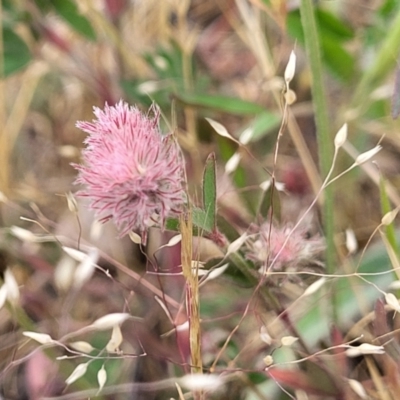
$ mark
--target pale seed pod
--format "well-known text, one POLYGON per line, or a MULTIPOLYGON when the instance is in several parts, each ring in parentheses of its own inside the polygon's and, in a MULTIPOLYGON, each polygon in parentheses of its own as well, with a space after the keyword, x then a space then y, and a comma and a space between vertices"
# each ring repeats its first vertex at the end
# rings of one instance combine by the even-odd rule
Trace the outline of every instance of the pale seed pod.
POLYGON ((339 130, 336 135, 334 140, 334 144, 336 148, 337 149, 343 146, 347 139, 347 135, 348 129, 347 123, 345 123, 339 130))
POLYGON ((355 161, 355 165, 360 165, 368 161, 374 157, 382 148, 383 147, 379 145, 370 150, 360 154, 361 155, 358 155, 355 161))
POLYGON ((362 399, 367 399, 367 394, 363 386, 359 381, 352 379, 348 379, 348 381, 349 385, 354 392, 362 399))
POLYGON ((266 327, 264 326, 262 326, 260 330, 260 339, 265 343, 268 345, 270 345, 271 344, 273 340, 271 336, 269 334, 266 327))
POLYGON ((66 196, 68 208, 72 213, 77 214, 78 212, 78 205, 76 200, 74 196, 71 192, 67 192, 69 193, 66 193, 66 196))
POLYGON ((73 285, 75 289, 79 289, 90 279, 94 272, 99 256, 98 250, 96 248, 92 248, 89 252, 79 265, 76 268, 73 278, 73 285))
POLYGON ((211 280, 215 279, 224 273, 224 271, 228 268, 229 264, 230 263, 226 263, 226 264, 214 269, 209 273, 208 274, 206 278, 201 284, 201 286, 207 282, 211 280))
POLYGON ((16 226, 11 226, 10 229, 11 234, 20 240, 24 242, 31 243, 36 243, 37 241, 35 234, 30 231, 20 227, 16 226))
POLYGON ((6 288, 8 301, 13 305, 17 305, 19 303, 20 295, 19 287, 17 282, 14 276, 9 268, 7 268, 4 274, 4 284, 6 288))
POLYGON ((104 316, 98 319, 92 324, 89 326, 93 329, 101 330, 105 330, 113 328, 115 325, 119 325, 121 324, 129 318, 131 317, 131 315, 127 313, 112 313, 104 316))
POLYGON ((386 293, 385 296, 385 300, 389 307, 393 310, 397 312, 400 312, 400 306, 399 301, 393 293, 386 293))
POLYGON ((296 61, 296 56, 293 50, 291 53, 289 59, 289 60, 285 69, 284 76, 285 81, 287 84, 288 85, 290 81, 292 81, 293 78, 295 73, 296 61))
POLYGON ((349 253, 349 254, 353 254, 357 251, 358 247, 358 245, 356 237, 353 230, 351 229, 346 229, 345 233, 346 237, 346 247, 349 253))
POLYGON ((231 254, 236 252, 240 249, 247 239, 248 237, 247 233, 246 232, 243 234, 229 245, 225 257, 226 257, 231 254))
POLYGON ((71 347, 71 348, 79 352, 90 354, 94 349, 94 348, 90 343, 83 341, 78 341, 67 344, 71 347))
POLYGON ((266 366, 266 367, 270 367, 274 362, 274 360, 272 356, 271 355, 267 355, 263 360, 266 366))
POLYGON ((168 241, 169 242, 161 247, 172 247, 181 242, 182 238, 182 236, 183 235, 179 234, 174 236, 168 241))
POLYGON ((83 363, 78 365, 71 374, 65 381, 68 386, 80 378, 86 373, 88 366, 89 363, 87 362, 88 363, 83 363))
POLYGON ((135 232, 131 231, 130 233, 129 231, 129 236, 133 243, 137 244, 141 244, 142 242, 141 236, 139 235, 135 232))
POLYGON ((121 330, 119 325, 115 325, 113 328, 111 338, 107 344, 106 346, 106 350, 110 353, 118 353, 119 351, 119 347, 123 340, 123 338, 121 330))
POLYGON ((284 346, 288 346, 288 347, 294 344, 294 343, 298 341, 298 338, 296 337, 290 336, 286 336, 281 338, 281 345, 284 346))
POLYGON ((325 278, 320 278, 320 279, 314 282, 304 291, 303 296, 307 296, 312 294, 319 290, 324 284, 326 280, 325 278))
POLYGON ((249 143, 254 133, 254 129, 251 127, 247 128, 240 134, 239 141, 242 145, 245 145, 249 143))
POLYGON ((7 287, 3 284, 0 289, 0 310, 3 307, 7 299, 7 287))
POLYGON ((225 165, 225 173, 228 174, 228 175, 236 170, 240 162, 241 158, 241 157, 240 153, 235 152, 232 156, 227 162, 225 165))
POLYGON ((218 122, 214 120, 209 118, 205 118, 210 124, 212 127, 220 136, 225 137, 236 142, 236 139, 233 138, 232 135, 229 134, 227 130, 223 125, 218 122))
POLYGON ((364 343, 360 345, 360 346, 348 348, 345 352, 348 357, 357 357, 361 355, 374 354, 384 354, 385 352, 384 348, 383 346, 379 346, 373 345, 366 343, 364 343))
POLYGON ((55 268, 54 275, 54 280, 56 285, 59 290, 63 291, 67 291, 71 287, 73 282, 74 274, 76 267, 76 261, 68 256, 63 256, 58 262, 55 268))
POLYGON ((33 332, 29 331, 24 331, 26 332, 22 332, 23 335, 31 339, 36 341, 41 344, 46 344, 53 343, 54 341, 51 337, 50 335, 42 333, 33 332))
POLYGON ((98 372, 97 376, 97 380, 99 385, 99 389, 97 393, 98 395, 100 392, 103 388, 107 380, 107 373, 104 367, 104 363, 101 368, 98 372))
POLYGON ((189 374, 191 375, 186 375, 179 379, 179 384, 187 388, 187 389, 195 391, 200 390, 206 390, 210 391, 218 389, 224 383, 222 378, 220 375, 204 374, 189 374))
POLYGON ((397 215, 399 211, 397 207, 396 209, 392 210, 384 215, 381 220, 381 223, 386 226, 390 225, 393 222, 397 215))

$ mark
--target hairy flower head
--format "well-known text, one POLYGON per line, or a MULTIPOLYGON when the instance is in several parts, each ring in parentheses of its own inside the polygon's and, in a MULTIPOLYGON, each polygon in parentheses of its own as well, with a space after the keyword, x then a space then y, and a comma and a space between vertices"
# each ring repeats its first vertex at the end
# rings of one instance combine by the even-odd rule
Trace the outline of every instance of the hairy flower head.
POLYGON ((286 267, 294 267, 305 266, 305 264, 320 264, 318 257, 325 248, 324 239, 318 236, 309 237, 307 230, 303 228, 299 227, 293 231, 291 225, 287 224, 277 228, 274 224, 264 223, 259 228, 259 230, 254 239, 248 243, 247 257, 262 266, 262 270, 271 269, 280 271, 286 267))
POLYGON ((112 219, 120 231, 120 237, 132 231, 140 232, 145 239, 147 228, 155 224, 164 225, 167 216, 179 213, 185 200, 185 193, 183 188, 184 166, 179 148, 172 135, 163 136, 159 129, 159 110, 154 106, 148 111, 155 113, 152 118, 141 113, 137 108, 121 101, 114 106, 105 105, 104 111, 94 106, 94 113, 97 118, 91 122, 79 121, 76 126, 90 135, 85 140, 86 148, 82 151, 83 165, 72 165, 80 172, 75 183, 83 184, 84 188, 79 194, 90 199, 90 207, 95 210, 102 223, 112 219))

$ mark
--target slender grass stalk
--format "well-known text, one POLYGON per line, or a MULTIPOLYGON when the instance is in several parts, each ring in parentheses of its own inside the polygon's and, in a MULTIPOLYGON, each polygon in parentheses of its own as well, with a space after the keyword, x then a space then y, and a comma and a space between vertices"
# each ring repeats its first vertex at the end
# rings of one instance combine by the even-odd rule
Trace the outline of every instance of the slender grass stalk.
MULTIPOLYGON (((202 374, 202 368, 201 336, 200 315, 199 290, 199 282, 197 272, 192 270, 192 221, 190 211, 188 215, 180 217, 180 228, 182 236, 181 249, 181 257, 182 271, 186 281, 186 306, 189 323, 189 341, 191 357, 191 372, 195 374, 202 374)), ((193 394, 195 400, 203 400, 203 395, 202 391, 196 391, 193 394)))
POLYGON ((312 189, 315 195, 317 194, 322 184, 322 180, 318 172, 317 166, 312 157, 311 152, 303 136, 297 121, 292 111, 289 108, 287 124, 290 136, 296 148, 297 153, 301 160, 311 184, 312 189))
MULTIPOLYGON (((300 9, 301 15, 301 19, 304 32, 306 49, 311 70, 313 103, 317 135, 318 151, 321 174, 325 177, 329 173, 333 152, 333 142, 331 139, 329 129, 329 122, 323 80, 320 47, 317 25, 315 19, 312 0, 302 0, 300 9)), ((333 273, 335 268, 335 262, 334 226, 333 211, 334 205, 332 188, 328 187, 325 191, 323 206, 323 223, 327 246, 326 257, 327 273, 333 273)))

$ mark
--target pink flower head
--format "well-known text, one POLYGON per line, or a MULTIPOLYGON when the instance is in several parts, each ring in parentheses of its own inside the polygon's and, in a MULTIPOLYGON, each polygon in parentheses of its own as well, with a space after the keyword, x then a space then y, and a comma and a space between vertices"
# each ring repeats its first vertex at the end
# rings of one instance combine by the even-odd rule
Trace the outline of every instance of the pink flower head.
POLYGON ((94 113, 97 119, 92 122, 78 121, 76 126, 89 134, 85 141, 86 147, 82 152, 84 165, 73 165, 80 172, 75 183, 83 184, 86 188, 78 194, 91 199, 90 207, 95 210, 102 223, 112 219, 120 231, 120 237, 132 231, 140 232, 145 241, 147 228, 157 223, 163 227, 167 216, 178 214, 185 200, 185 193, 183 189, 184 166, 178 145, 171 135, 163 136, 159 129, 159 111, 155 106, 148 110, 156 115, 152 118, 143 114, 136 108, 121 101, 114 106, 105 105, 104 111, 94 106, 94 113))
POLYGON ((321 264, 318 258, 324 250, 325 246, 323 238, 319 236, 308 237, 307 229, 299 227, 292 232, 292 226, 287 224, 282 227, 271 226, 270 223, 265 223, 259 227, 259 231, 254 240, 249 243, 248 248, 247 257, 262 266, 263 271, 270 269, 281 271, 286 267, 300 267, 309 264, 321 264))

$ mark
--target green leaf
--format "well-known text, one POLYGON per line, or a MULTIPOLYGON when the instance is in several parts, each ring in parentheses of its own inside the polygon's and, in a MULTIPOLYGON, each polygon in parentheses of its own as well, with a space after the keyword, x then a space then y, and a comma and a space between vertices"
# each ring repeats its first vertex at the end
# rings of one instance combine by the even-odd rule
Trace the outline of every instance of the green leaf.
MULTIPOLYGON (((354 75, 355 67, 355 61, 349 52, 347 52, 343 46, 343 42, 351 38, 353 35, 352 31, 332 14, 316 9, 315 15, 318 25, 318 29, 321 48, 321 56, 324 63, 330 70, 335 75, 339 78, 345 81, 349 80, 354 75), (325 21, 330 21, 326 25, 325 21)), ((304 32, 302 27, 299 10, 296 10, 288 14, 287 20, 288 34, 300 42, 302 46, 305 46, 304 32)))
POLYGON ((251 372, 247 374, 248 379, 254 384, 257 385, 261 383, 266 381, 267 378, 266 377, 265 373, 255 372, 251 372))
POLYGON ((192 210, 192 219, 193 225, 204 231, 208 232, 212 232, 213 227, 214 226, 209 223, 211 222, 205 210, 201 209, 202 208, 193 207, 192 210))
POLYGON ((203 203, 206 214, 206 225, 211 226, 213 230, 216 228, 216 201, 217 197, 216 192, 216 165, 215 154, 211 153, 208 157, 206 163, 203 175, 203 203))
POLYGON ((31 59, 31 54, 28 47, 24 41, 9 28, 4 28, 3 31, 4 55, 4 75, 7 76, 19 70, 27 65, 31 59))
POLYGON ((397 0, 387 0, 387 1, 383 3, 383 4, 378 11, 382 16, 386 16, 390 14, 391 12, 395 11, 396 6, 398 6, 398 4, 397 0))
POLYGON ((182 67, 183 61, 183 56, 181 47, 176 44, 177 43, 172 42, 170 47, 166 48, 162 47, 158 47, 155 51, 145 54, 144 57, 148 64, 154 71, 156 75, 159 79, 165 80, 169 80, 174 79, 178 81, 179 86, 184 84, 182 79, 183 73, 182 67))
POLYGON ((241 115, 256 114, 264 111, 264 109, 261 105, 251 102, 235 98, 224 96, 201 94, 191 94, 179 93, 174 96, 181 102, 185 104, 197 107, 209 108, 211 109, 229 113, 241 115))
POLYGON ((34 0, 35 6, 39 8, 42 12, 46 13, 47 12, 51 9, 52 3, 47 0, 34 0))
POLYGON ((373 59, 364 72, 353 96, 350 107, 356 107, 361 110, 367 105, 370 100, 370 94, 386 77, 396 64, 396 59, 393 54, 398 54, 398 50, 400 45, 400 8, 397 13, 390 22, 387 22, 386 32, 388 32, 379 44, 379 49, 375 54, 373 59))
MULTIPOLYGON (((317 8, 315 11, 315 18, 318 24, 318 29, 320 33, 320 38, 328 36, 333 39, 343 42, 353 38, 354 34, 351 28, 347 25, 346 25, 334 15, 331 13, 317 8)), ((304 35, 300 18, 300 10, 296 10, 289 13, 287 17, 287 23, 288 31, 291 36, 296 36, 299 40, 300 38, 303 45, 304 41, 304 35)))
POLYGON ((335 38, 328 36, 321 35, 322 56, 325 64, 327 65, 333 74, 340 78, 345 80, 349 80, 353 76, 355 69, 355 61, 354 59, 335 38))
POLYGON ((273 218, 279 221, 281 216, 281 211, 279 193, 276 187, 271 184, 269 188, 266 190, 261 191, 261 193, 258 207, 257 216, 261 217, 261 221, 267 220, 270 209, 272 205, 273 214, 273 218))
POLYGON ((6 10, 7 12, 14 11, 16 7, 15 2, 10 0, 3 0, 2 2, 2 6, 3 10, 6 10))
POLYGON ((264 111, 255 118, 251 125, 253 130, 253 134, 251 140, 253 142, 258 140, 264 137, 270 133, 275 129, 279 127, 282 118, 278 115, 270 112, 264 111))
MULTIPOLYGON (((213 227, 208 219, 206 212, 202 209, 197 207, 193 207, 192 210, 193 234, 196 235, 201 234, 202 231, 211 232, 213 227)), ((165 224, 165 229, 172 231, 180 231, 179 226, 180 224, 178 218, 167 218, 165 224)))
MULTIPOLYGON (((323 78, 323 71, 321 63, 320 44, 320 37, 317 24, 315 20, 315 12, 314 5, 311 0, 302 0, 300 4, 301 20, 304 32, 305 44, 308 62, 310 66, 311 78, 311 88, 312 98, 316 128, 320 169, 322 176, 327 175, 331 167, 330 163, 333 153, 333 144, 330 137, 330 131, 328 110, 323 78)), ((322 218, 326 240, 326 258, 327 272, 331 274, 335 267, 334 262, 336 251, 333 234, 334 230, 333 209, 333 195, 332 188, 325 187, 325 200, 322 212, 322 218)))
MULTIPOLYGON (((144 106, 149 107, 154 102, 163 109, 164 109, 167 104, 170 106, 170 100, 169 91, 165 87, 155 88, 147 94, 145 90, 141 90, 142 84, 148 84, 148 81, 130 80, 121 80, 120 85, 123 90, 125 94, 131 101, 135 103, 139 103, 144 106)), ((157 85, 157 83, 154 84, 157 85)))
POLYGON ((172 231, 179 231, 179 220, 175 218, 167 218, 165 222, 165 229, 172 231))
POLYGON ((97 39, 93 28, 87 18, 80 14, 78 9, 76 5, 73 1, 69 0, 52 0, 52 4, 58 14, 77 32, 84 36, 88 39, 93 41, 97 39))
POLYGON ((322 36, 328 35, 335 38, 337 40, 341 40, 343 41, 351 39, 354 37, 354 33, 352 29, 347 25, 346 25, 332 13, 325 10, 320 9, 316 9, 316 18, 318 22, 319 28, 322 36))

